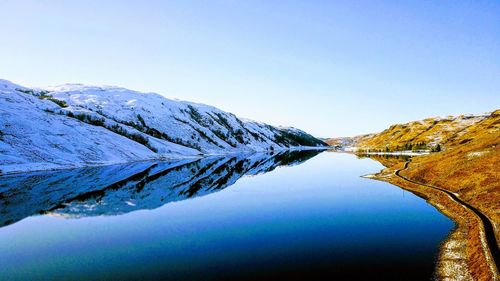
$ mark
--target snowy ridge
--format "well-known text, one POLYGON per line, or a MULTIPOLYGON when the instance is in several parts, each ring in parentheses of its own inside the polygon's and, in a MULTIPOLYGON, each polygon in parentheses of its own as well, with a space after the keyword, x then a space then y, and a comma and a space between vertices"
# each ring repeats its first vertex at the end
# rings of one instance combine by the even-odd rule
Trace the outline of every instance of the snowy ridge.
POLYGON ((275 127, 257 122, 239 119, 235 115, 207 105, 168 99, 154 93, 143 93, 112 86, 88 86, 80 84, 66 84, 61 86, 33 89, 20 86, 5 80, 0 80, 0 172, 5 173, 123 163, 140 160, 185 158, 206 155, 273 150, 308 147, 323 147, 325 143, 298 129, 275 127))

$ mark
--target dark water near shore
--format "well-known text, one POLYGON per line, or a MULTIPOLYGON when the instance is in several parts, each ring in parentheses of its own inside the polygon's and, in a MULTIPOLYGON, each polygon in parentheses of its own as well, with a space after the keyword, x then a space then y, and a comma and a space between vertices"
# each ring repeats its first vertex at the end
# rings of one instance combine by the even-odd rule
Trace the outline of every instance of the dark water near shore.
POLYGON ((376 172, 383 167, 371 159, 359 159, 349 154, 302 152, 275 154, 258 154, 153 163, 137 163, 126 165, 0 177, 0 280, 310 280, 429 280, 432 276, 439 245, 454 224, 422 199, 387 183, 361 178, 360 175, 376 172))

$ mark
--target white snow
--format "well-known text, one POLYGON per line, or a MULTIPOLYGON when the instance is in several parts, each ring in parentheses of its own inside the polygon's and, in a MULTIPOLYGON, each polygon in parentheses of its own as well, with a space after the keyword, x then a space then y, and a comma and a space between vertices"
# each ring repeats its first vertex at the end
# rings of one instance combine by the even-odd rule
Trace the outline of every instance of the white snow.
POLYGON ((252 121, 243 121, 232 114, 207 105, 168 99, 154 93, 143 93, 112 86, 88 86, 80 84, 69 84, 37 89, 31 89, 17 85, 5 80, 0 80, 0 173, 7 173, 121 163, 148 159, 196 157, 203 155, 216 155, 232 153, 288 149, 293 146, 302 148, 305 143, 298 143, 295 137, 305 138, 315 140, 305 145, 320 146, 324 145, 320 141, 295 128, 279 128, 252 121), (102 125, 92 125, 87 121, 83 122, 75 118, 82 113, 93 120, 102 120, 102 125), (64 108, 54 102, 46 99, 48 95, 53 99, 66 102, 68 106, 64 108), (145 145, 132 136, 137 136, 147 140, 145 145), (121 133, 115 133, 117 128, 121 133))

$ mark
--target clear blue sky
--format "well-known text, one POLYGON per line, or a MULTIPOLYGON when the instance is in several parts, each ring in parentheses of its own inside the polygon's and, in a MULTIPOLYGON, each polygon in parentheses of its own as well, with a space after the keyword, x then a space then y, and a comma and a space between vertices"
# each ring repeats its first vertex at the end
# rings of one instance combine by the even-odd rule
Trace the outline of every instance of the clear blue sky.
POLYGON ((279 125, 295 126, 321 137, 351 135, 379 131, 391 124, 433 116, 464 113, 480 113, 500 107, 500 1, 268 1, 39 1, 0 1, 0 77, 27 86, 42 86, 73 82, 122 86, 136 90, 157 92, 166 96, 210 104, 244 117, 279 125))

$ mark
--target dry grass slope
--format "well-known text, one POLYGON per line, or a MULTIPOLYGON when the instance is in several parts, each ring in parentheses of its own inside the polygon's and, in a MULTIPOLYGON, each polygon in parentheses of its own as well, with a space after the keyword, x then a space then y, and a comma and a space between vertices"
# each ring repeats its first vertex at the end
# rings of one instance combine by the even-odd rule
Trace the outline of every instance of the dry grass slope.
MULTIPOLYGON (((493 226, 497 244, 500 240, 500 127, 500 109, 487 115, 433 118, 392 126, 379 134, 367 135, 358 139, 355 145, 362 150, 378 150, 385 151, 387 146, 392 150, 422 142, 429 148, 439 143, 443 147, 442 151, 413 158, 408 168, 402 171, 401 175, 413 181, 438 187, 450 191, 488 217, 493 226)), ((456 221, 459 226, 444 244, 441 253, 441 261, 438 266, 438 272, 442 279, 452 278, 452 280, 470 280, 463 274, 470 274, 473 280, 492 280, 498 277, 498 268, 495 275, 494 263, 488 256, 488 249, 482 241, 482 226, 477 216, 459 207, 440 193, 426 187, 405 182, 393 175, 394 171, 401 168, 403 162, 400 158, 391 160, 378 156, 377 160, 389 168, 377 175, 378 179, 389 181, 413 192, 425 198, 444 213, 456 221), (466 268, 460 267, 458 261, 454 265, 446 266, 451 260, 444 257, 450 254, 449 247, 456 244, 465 244, 464 252, 456 251, 451 254, 462 257, 466 268)))
POLYGON ((376 150, 383 151, 388 150, 393 151, 419 149, 426 149, 430 150, 434 148, 439 144, 446 147, 450 140, 457 137, 466 129, 488 117, 487 115, 470 115, 468 116, 462 115, 457 117, 435 118, 429 118, 419 121, 415 121, 404 124, 398 124, 394 125, 380 133, 376 134, 362 136, 358 138, 356 142, 359 149, 366 150, 376 150))
POLYGON ((496 110, 488 117, 468 127, 459 134, 455 134, 449 138, 446 144, 447 150, 440 152, 414 158, 410 169, 406 170, 402 174, 416 181, 445 188, 457 194, 460 198, 476 207, 490 219, 496 226, 497 241, 500 241, 499 233, 500 213, 500 116, 500 110, 496 110))

